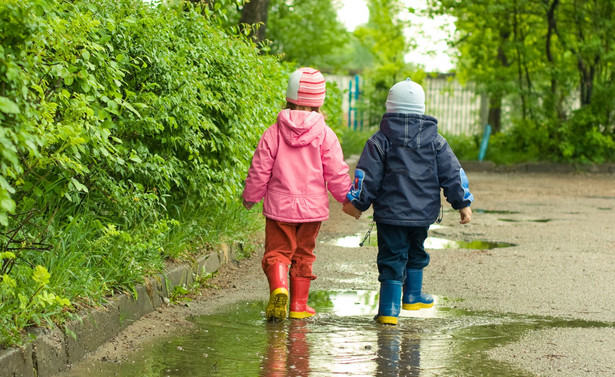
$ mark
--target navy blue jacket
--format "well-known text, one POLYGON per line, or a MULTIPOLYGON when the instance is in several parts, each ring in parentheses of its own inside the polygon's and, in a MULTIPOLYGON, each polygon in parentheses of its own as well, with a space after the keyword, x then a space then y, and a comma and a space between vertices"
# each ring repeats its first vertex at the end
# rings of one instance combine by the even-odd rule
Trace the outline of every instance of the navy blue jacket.
POLYGON ((457 158, 445 139, 437 131, 437 120, 431 116, 416 114, 385 113, 381 122, 380 129, 366 143, 356 168, 353 186, 347 196, 354 206, 363 212, 373 204, 374 222, 393 225, 408 226, 426 226, 432 224, 437 220, 441 207, 441 188, 448 202, 457 210, 470 205, 473 199, 468 187, 468 180, 457 158))

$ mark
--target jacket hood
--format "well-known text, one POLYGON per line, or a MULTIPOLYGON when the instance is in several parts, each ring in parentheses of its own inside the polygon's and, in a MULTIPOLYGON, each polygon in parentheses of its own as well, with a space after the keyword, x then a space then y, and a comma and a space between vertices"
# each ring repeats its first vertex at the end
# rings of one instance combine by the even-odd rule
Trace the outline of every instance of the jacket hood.
POLYGON ((280 132, 285 142, 292 147, 299 147, 304 146, 310 143, 325 131, 325 122, 322 114, 315 112, 295 110, 285 109, 278 114, 278 123, 280 132))
POLYGON ((437 119, 433 117, 426 115, 411 113, 385 113, 380 124, 380 129, 392 144, 412 149, 416 149, 423 145, 433 142, 437 135, 437 119))

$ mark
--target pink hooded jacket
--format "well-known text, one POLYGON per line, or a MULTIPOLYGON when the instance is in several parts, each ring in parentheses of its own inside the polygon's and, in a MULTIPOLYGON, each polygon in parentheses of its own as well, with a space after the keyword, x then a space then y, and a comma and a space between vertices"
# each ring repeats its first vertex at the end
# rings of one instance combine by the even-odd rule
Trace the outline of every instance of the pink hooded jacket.
POLYGON ((266 217, 274 220, 294 223, 323 221, 328 219, 329 213, 327 188, 339 203, 347 202, 346 195, 351 186, 351 180, 348 174, 349 168, 343 158, 343 153, 337 136, 325 123, 321 113, 285 109, 278 114, 277 122, 267 129, 261 138, 255 151, 245 184, 245 188, 242 197, 249 202, 256 203, 264 198, 263 213, 266 217))

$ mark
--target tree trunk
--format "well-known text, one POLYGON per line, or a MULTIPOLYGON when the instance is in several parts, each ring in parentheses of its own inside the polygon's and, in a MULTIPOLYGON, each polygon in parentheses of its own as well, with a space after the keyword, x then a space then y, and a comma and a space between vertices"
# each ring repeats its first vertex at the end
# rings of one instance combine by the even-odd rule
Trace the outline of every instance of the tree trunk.
POLYGON ((242 25, 255 25, 256 29, 255 33, 253 29, 249 32, 251 37, 257 44, 265 40, 266 36, 266 27, 269 4, 269 0, 249 0, 244 6, 241 14, 240 23, 242 25))
POLYGON ((577 63, 578 69, 580 73, 580 97, 581 107, 586 106, 591 104, 592 98, 593 84, 595 72, 595 68, 592 66, 588 67, 585 63, 582 57, 577 57, 577 63))
MULTIPOLYGON (((545 41, 545 49, 547 60, 552 67, 555 67, 555 59, 552 50, 553 37, 557 29, 557 23, 556 12, 559 5, 559 0, 554 0, 549 7, 547 14, 547 19, 548 29, 545 41)), ((547 98, 545 102, 548 112, 551 113, 555 112, 560 120, 566 119, 565 112, 563 108, 562 98, 559 93, 559 89, 558 80, 552 70, 551 74, 551 85, 550 98, 547 98)))
POLYGON ((488 114, 487 123, 491 125, 493 133, 497 133, 501 131, 501 113, 502 113, 501 109, 502 99, 501 95, 496 94, 492 94, 489 99, 489 109, 488 114))
MULTIPOLYGON (((502 111, 501 109, 503 96, 500 89, 495 92, 491 93, 489 100, 488 122, 492 127, 492 133, 498 133, 501 131, 501 117, 502 111)), ((510 64, 504 51, 503 46, 510 36, 510 32, 506 29, 500 30, 500 36, 501 42, 498 51, 497 58, 502 67, 509 67, 510 64)), ((506 80, 502 78, 501 81, 503 82, 506 80)))

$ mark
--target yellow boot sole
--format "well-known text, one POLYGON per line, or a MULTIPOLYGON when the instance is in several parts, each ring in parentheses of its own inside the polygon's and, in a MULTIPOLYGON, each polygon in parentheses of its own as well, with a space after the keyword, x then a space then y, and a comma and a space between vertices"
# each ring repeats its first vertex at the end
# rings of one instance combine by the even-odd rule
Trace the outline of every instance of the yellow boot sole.
POLYGON ((287 312, 287 307, 289 296, 288 290, 285 288, 278 288, 270 293, 270 297, 266 309, 266 317, 268 321, 278 320, 282 321, 286 319, 288 311, 287 312))
POLYGON ((290 311, 289 318, 294 319, 302 319, 310 317, 315 315, 315 313, 305 312, 306 311, 302 312, 290 311))
POLYGON ((428 304, 422 303, 416 303, 410 304, 402 303, 402 309, 407 310, 416 310, 433 307, 433 303, 428 304))
POLYGON ((398 323, 398 319, 397 317, 387 316, 380 316, 376 318, 377 323, 392 325, 397 325, 398 323))

